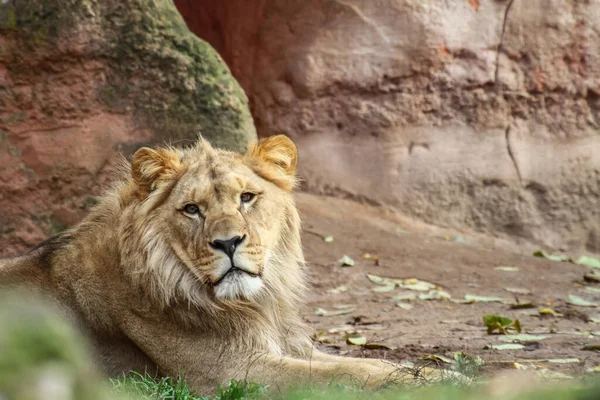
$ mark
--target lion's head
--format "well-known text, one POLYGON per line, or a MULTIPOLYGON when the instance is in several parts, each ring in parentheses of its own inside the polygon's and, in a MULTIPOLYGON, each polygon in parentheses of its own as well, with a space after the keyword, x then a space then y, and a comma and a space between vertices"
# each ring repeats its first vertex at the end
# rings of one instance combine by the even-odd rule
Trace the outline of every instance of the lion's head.
POLYGON ((167 148, 155 150, 143 148, 136 152, 131 162, 130 197, 122 227, 122 251, 134 277, 149 280, 153 292, 166 304, 178 298, 193 303, 202 304, 209 300, 219 302, 254 301, 263 296, 296 296, 301 290, 303 261, 299 235, 299 218, 291 192, 296 183, 297 150, 291 140, 284 136, 274 136, 258 141, 245 155, 212 148, 209 143, 201 139, 195 147, 182 150, 167 148))

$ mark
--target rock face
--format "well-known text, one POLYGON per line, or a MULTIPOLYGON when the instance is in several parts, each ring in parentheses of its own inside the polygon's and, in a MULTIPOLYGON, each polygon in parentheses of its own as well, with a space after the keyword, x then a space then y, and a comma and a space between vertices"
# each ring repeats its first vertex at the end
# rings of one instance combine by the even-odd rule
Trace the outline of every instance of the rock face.
POLYGON ((174 0, 191 30, 212 44, 219 51, 248 94, 260 136, 285 131, 298 142, 301 155, 300 169, 310 191, 354 197, 396 208, 432 223, 516 236, 562 250, 600 252, 600 0, 462 0, 439 2, 416 0, 288 0, 238 0, 212 1, 174 0))
POLYGON ((185 144, 194 141, 199 131, 213 143, 227 148, 241 150, 256 136, 246 97, 216 52, 190 32, 170 0, 125 0, 115 1, 93 0, 7 0, 0 2, 0 257, 18 253, 31 247, 46 237, 79 220, 93 203, 100 186, 106 181, 111 164, 120 153, 129 154, 140 146, 168 141, 174 144, 185 144))

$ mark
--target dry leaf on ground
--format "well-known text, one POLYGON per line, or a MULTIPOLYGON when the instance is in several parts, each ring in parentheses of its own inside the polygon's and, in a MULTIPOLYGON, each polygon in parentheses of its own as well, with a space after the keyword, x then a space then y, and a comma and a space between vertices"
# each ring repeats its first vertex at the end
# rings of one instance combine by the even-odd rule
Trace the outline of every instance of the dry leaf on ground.
POLYGON ((518 267, 506 266, 500 266, 493 268, 496 270, 507 272, 515 272, 519 271, 519 269, 518 267))
POLYGON ((367 338, 357 333, 353 333, 355 334, 348 334, 346 337, 346 342, 347 344, 356 345, 365 345, 367 342, 367 338))
POLYGON ((355 264, 354 260, 348 256, 346 255, 342 256, 338 261, 339 265, 343 267, 353 267, 355 264))
POLYGON ((343 315, 351 313, 356 309, 352 308, 348 308, 342 309, 335 311, 328 311, 322 308, 318 308, 315 310, 315 314, 319 316, 325 316, 327 317, 332 316, 343 315))

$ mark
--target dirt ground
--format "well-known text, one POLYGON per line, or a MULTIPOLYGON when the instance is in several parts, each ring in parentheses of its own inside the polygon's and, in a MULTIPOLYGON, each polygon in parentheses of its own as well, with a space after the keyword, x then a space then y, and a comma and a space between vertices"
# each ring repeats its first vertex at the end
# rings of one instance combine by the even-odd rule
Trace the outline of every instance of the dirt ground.
POLYGON ((297 200, 304 222, 303 241, 311 283, 308 302, 302 312, 306 321, 321 333, 319 348, 332 353, 423 363, 428 355, 449 355, 458 352, 479 356, 486 362, 481 371, 485 375, 514 367, 514 363, 576 375, 600 364, 600 352, 581 349, 587 345, 600 345, 600 323, 600 307, 571 306, 565 301, 570 293, 595 303, 600 302, 600 293, 589 291, 588 287, 600 288, 600 284, 586 283, 582 277, 590 268, 566 262, 558 262, 531 256, 535 246, 512 241, 508 238, 493 238, 467 232, 459 232, 427 226, 375 207, 346 200, 314 196, 300 193, 297 200), (394 278, 415 278, 439 285, 455 299, 463 299, 465 294, 500 297, 509 301, 532 302, 536 307, 525 309, 511 309, 510 305, 496 302, 488 303, 459 304, 446 300, 407 300, 413 309, 402 309, 393 296, 418 292, 397 288, 389 292, 373 292, 379 286, 369 280, 365 274, 394 278), (485 345, 503 344, 499 335, 488 335, 481 318, 488 313, 520 320, 524 333, 546 336, 544 340, 526 344, 522 350, 484 350, 485 345), (357 331, 372 343, 383 343, 392 349, 366 349, 360 346, 346 344, 344 333, 331 333, 327 331, 343 326, 351 332, 357 331), (332 312, 348 309, 353 310, 345 315, 319 316, 314 312, 318 307, 332 312), (346 254, 356 262, 354 267, 341 267, 337 261, 346 254), (539 309, 549 306, 563 317, 540 316, 539 309), (578 362, 558 363, 538 360, 576 358, 578 362), (379 256, 379 264, 362 256, 366 253, 379 256), (498 266, 518 267, 516 272, 497 270, 498 266), (504 289, 514 288, 531 294, 515 294, 504 289), (327 235, 334 238, 332 242, 325 242, 327 235))

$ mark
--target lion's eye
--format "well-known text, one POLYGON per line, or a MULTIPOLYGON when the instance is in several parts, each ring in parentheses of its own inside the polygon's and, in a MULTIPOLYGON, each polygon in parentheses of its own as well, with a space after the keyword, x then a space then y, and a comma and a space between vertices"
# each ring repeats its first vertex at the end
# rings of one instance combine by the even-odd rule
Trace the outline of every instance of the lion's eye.
POLYGON ((255 194, 249 192, 245 192, 243 193, 242 193, 240 198, 243 203, 247 203, 251 201, 255 198, 255 194))
POLYGON ((185 205, 183 210, 184 214, 189 215, 187 216, 195 217, 200 215, 200 211, 198 206, 194 204, 188 204, 186 205, 185 205))

